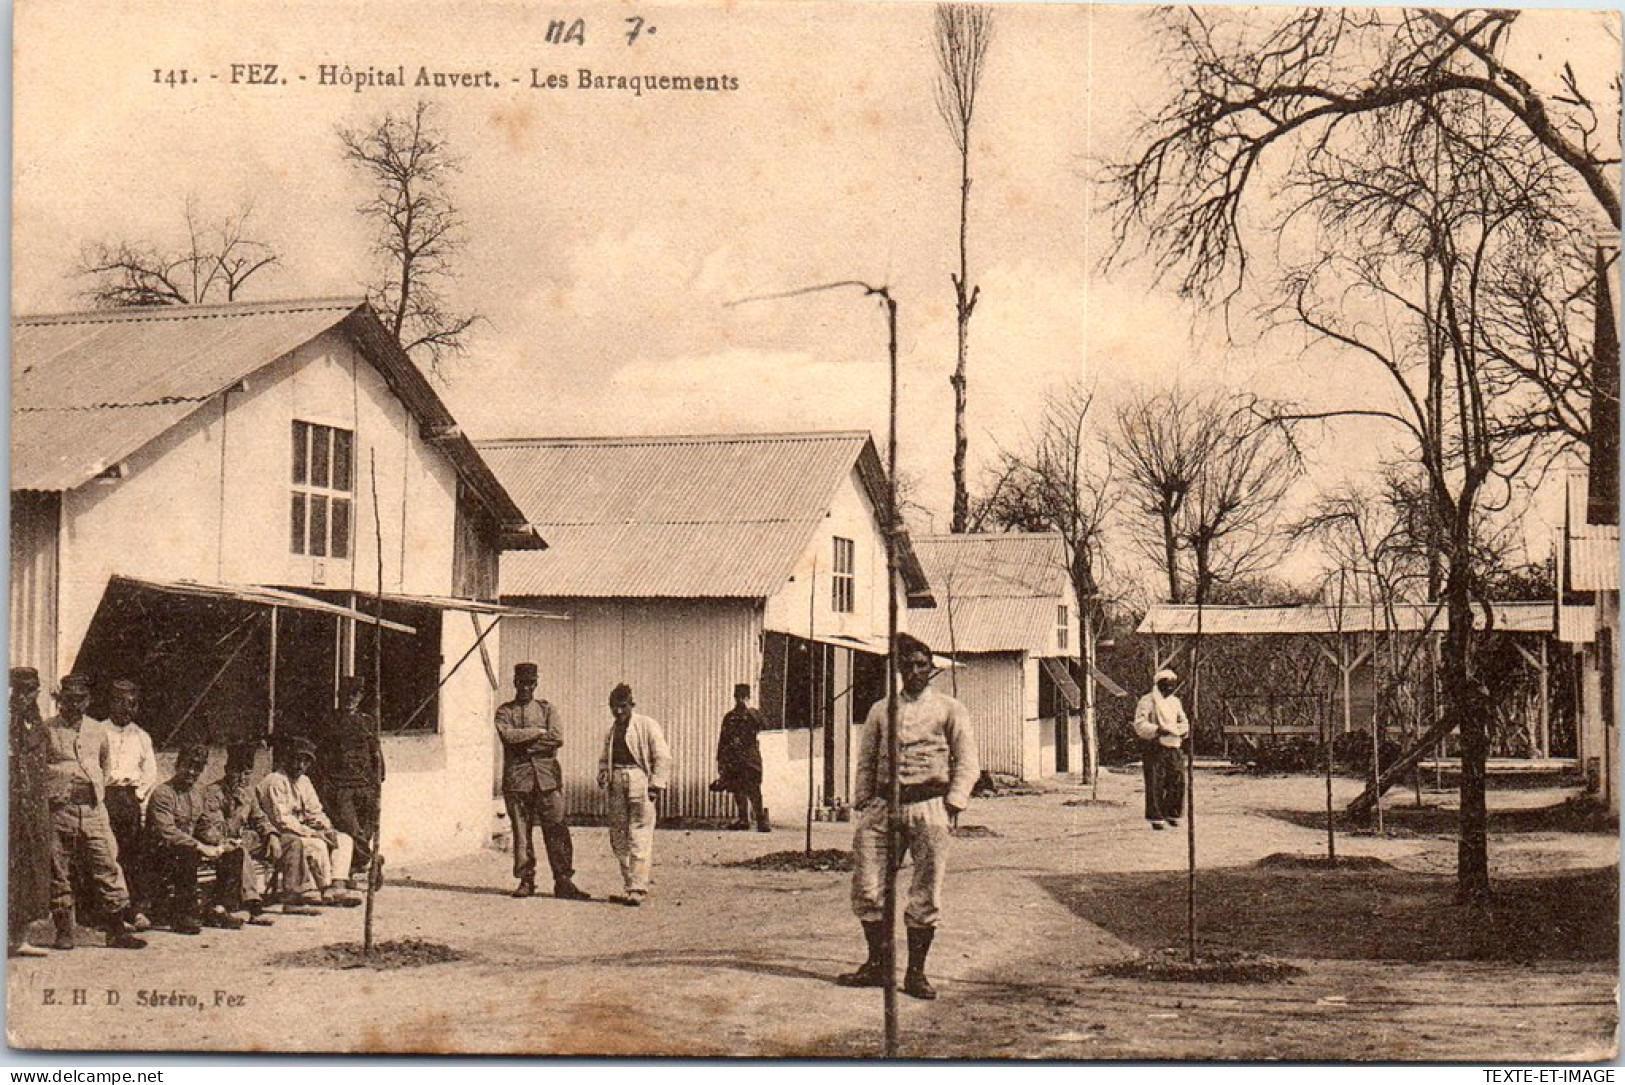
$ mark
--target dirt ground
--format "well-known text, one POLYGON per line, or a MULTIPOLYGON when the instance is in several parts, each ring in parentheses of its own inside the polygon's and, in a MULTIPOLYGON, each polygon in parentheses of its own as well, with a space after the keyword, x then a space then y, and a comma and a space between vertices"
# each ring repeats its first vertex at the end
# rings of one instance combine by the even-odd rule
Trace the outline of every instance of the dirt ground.
MULTIPOLYGON (((1097 803, 1078 784, 1054 780, 1039 794, 978 799, 963 821, 980 829, 955 842, 945 919, 930 965, 943 998, 930 1004, 899 996, 901 1052, 912 1057, 1132 1060, 1596 1061, 1615 1056, 1618 1018, 1618 834, 1563 805, 1574 792, 1545 781, 1492 790, 1491 854, 1498 899, 1485 909, 1453 905, 1453 795, 1391 796, 1386 835, 1338 835, 1338 857, 1366 857, 1358 867, 1330 871, 1302 861, 1325 852, 1321 780, 1202 772, 1198 779, 1197 925, 1202 946, 1263 954, 1298 965, 1303 974, 1275 984, 1192 984, 1103 977, 1100 966, 1185 942, 1185 832, 1152 832, 1140 817, 1138 772, 1105 774, 1097 803)), ((802 827, 782 826, 771 835, 698 829, 658 833, 654 895, 644 908, 509 897, 508 856, 494 851, 396 874, 378 900, 377 938, 441 942, 464 959, 390 971, 310 966, 325 945, 360 940, 360 910, 279 919, 274 927, 187 937, 159 931, 141 953, 92 948, 9 964, 8 1032, 14 1047, 58 1049, 872 1057, 881 1053, 882 993, 838 988, 830 981, 862 956, 844 873, 745 870, 734 863, 806 843, 802 827)), ((579 884, 600 897, 619 889, 604 829, 575 829, 579 884)), ((815 823, 813 848, 846 848, 849 825, 815 823)), ((1339 807, 1359 790, 1356 780, 1336 781, 1339 807)))

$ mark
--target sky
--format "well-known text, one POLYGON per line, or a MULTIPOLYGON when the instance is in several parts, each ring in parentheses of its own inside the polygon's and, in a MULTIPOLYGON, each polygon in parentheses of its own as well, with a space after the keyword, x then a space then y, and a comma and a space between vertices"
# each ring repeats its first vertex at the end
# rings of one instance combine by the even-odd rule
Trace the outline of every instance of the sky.
MULTIPOLYGON (((866 429, 884 438, 887 413, 886 328, 877 302, 852 291, 735 305, 740 300, 848 278, 887 285, 899 303, 901 463, 940 532, 949 523, 958 155, 935 106, 931 5, 866 3, 607 4, 243 2, 224 4, 31 0, 16 13, 13 304, 19 314, 82 308, 85 283, 71 275, 82 245, 104 239, 174 240, 189 196, 207 219, 251 201, 256 232, 281 252, 281 264, 244 294, 251 299, 359 293, 372 268, 367 225, 354 212, 367 190, 342 161, 335 132, 427 98, 462 165, 450 188, 467 226, 449 301, 482 317, 441 392, 474 437, 866 429), (319 86, 319 68, 493 71, 496 89, 319 86), (604 74, 731 74, 739 88, 724 94, 576 89, 581 68, 604 74), (231 85, 231 64, 276 63, 286 85, 231 85), (547 24, 581 18, 585 45, 547 43, 547 24), (530 89, 532 70, 566 76, 570 90, 530 89), (153 77, 184 68, 194 82, 173 87, 153 77)), ((1078 380, 1096 388, 1104 408, 1129 388, 1204 383, 1311 400, 1363 387, 1366 377, 1339 365, 1312 367, 1291 344, 1227 341, 1225 315, 1178 300, 1139 265, 1102 270, 1107 231, 1095 178, 1099 162, 1121 155, 1134 126, 1167 93, 1141 8, 1110 5, 1000 4, 972 138, 971 279, 982 291, 970 329, 970 431, 974 480, 1002 448, 1020 448, 1052 390, 1078 380)), ((1385 443, 1380 433, 1356 431, 1323 442, 1302 499, 1368 467, 1385 443)), ((1617 37, 1598 51, 1595 24, 1560 14, 1541 46, 1550 56, 1589 53, 1618 66, 1617 37)))

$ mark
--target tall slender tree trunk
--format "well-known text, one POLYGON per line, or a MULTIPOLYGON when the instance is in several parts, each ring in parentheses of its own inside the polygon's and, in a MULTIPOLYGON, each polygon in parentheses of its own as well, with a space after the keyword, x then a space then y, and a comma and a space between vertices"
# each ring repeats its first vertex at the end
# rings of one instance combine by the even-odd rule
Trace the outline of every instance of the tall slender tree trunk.
POLYGON ((953 477, 954 492, 951 532, 956 534, 968 531, 969 503, 966 469, 968 453, 968 439, 966 419, 967 403, 967 379, 968 327, 975 299, 968 286, 968 206, 971 181, 969 174, 969 133, 967 124, 961 143, 961 173, 959 227, 959 271, 954 283, 956 291, 957 345, 956 367, 951 381, 954 391, 955 411, 954 424, 953 477))
POLYGON ((1487 903, 1490 893, 1487 847, 1486 771, 1488 748, 1488 706, 1479 695, 1470 664, 1473 618, 1466 560, 1467 539, 1452 539, 1452 555, 1445 585, 1448 629, 1444 638, 1443 673, 1445 712, 1454 717, 1460 738, 1461 766, 1457 885, 1456 900, 1462 904, 1487 903))

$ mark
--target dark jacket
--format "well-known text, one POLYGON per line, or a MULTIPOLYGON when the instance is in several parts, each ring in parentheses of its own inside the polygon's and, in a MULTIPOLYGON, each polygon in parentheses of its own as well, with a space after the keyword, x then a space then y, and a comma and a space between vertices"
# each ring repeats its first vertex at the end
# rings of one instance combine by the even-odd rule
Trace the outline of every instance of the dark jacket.
POLYGON ((562 787, 562 772, 555 753, 564 743, 557 709, 544 700, 533 700, 527 703, 509 702, 497 708, 495 725, 503 746, 503 791, 515 793, 557 790, 562 787))
POLYGON ((757 710, 748 706, 742 709, 736 707, 728 712, 723 719, 716 753, 718 777, 728 790, 745 790, 762 783, 763 767, 757 736, 764 725, 763 718, 757 710))
POLYGON ((318 774, 324 794, 331 794, 342 788, 378 789, 384 780, 385 769, 377 723, 370 714, 359 712, 343 712, 333 719, 323 736, 319 751, 318 774))

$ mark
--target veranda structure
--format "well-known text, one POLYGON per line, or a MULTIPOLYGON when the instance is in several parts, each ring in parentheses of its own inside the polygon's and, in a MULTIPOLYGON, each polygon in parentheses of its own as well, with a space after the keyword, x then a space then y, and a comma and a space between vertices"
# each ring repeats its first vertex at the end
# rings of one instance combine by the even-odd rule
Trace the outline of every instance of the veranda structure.
MULTIPOLYGON (((1354 683, 1356 671, 1372 662, 1382 638, 1392 635, 1440 638, 1448 629, 1448 617, 1443 603, 1401 603, 1385 605, 1362 602, 1341 605, 1271 606, 1202 606, 1183 604, 1153 604, 1138 628, 1138 633, 1151 638, 1151 673, 1177 665, 1187 655, 1199 628, 1202 637, 1299 637, 1311 639, 1322 656, 1337 670, 1340 734, 1355 729, 1354 683)), ((1536 675, 1538 687, 1535 749, 1543 759, 1551 756, 1551 699, 1549 646, 1555 629, 1554 607, 1550 601, 1506 601, 1474 606, 1475 627, 1513 638, 1514 647, 1536 675)))

